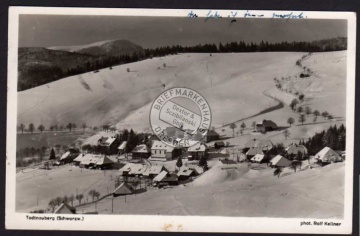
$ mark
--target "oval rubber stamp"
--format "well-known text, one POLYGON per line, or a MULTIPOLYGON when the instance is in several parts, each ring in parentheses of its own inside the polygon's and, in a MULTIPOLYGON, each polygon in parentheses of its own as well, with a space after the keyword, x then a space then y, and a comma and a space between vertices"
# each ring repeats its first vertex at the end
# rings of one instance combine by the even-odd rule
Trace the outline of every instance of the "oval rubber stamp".
POLYGON ((150 114, 150 125, 155 135, 163 142, 167 145, 174 147, 190 147, 201 141, 206 136, 211 124, 211 110, 209 105, 205 98, 200 93, 188 88, 181 87, 177 88, 171 88, 161 93, 154 101, 151 107, 150 114))

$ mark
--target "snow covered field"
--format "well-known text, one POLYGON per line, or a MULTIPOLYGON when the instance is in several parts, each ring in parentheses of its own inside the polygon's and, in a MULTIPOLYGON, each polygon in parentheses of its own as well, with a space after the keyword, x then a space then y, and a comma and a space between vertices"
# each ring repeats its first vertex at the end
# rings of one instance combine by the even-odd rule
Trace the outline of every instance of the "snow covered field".
MULTIPOLYGON (((153 189, 138 195, 131 195, 126 197, 126 203, 124 197, 118 197, 114 199, 114 214, 176 215, 227 216, 261 217, 314 218, 342 218, 344 209, 344 163, 337 163, 322 168, 308 169, 296 172, 288 171, 286 175, 279 178, 273 175, 271 168, 260 170, 249 169, 245 166, 241 166, 236 170, 222 170, 218 168, 211 169, 192 183, 186 185, 163 190, 153 189)), ((97 209, 100 214, 111 214, 111 198, 107 198, 97 203, 97 209)), ((94 203, 77 209, 79 211, 90 211, 95 209, 94 203)))

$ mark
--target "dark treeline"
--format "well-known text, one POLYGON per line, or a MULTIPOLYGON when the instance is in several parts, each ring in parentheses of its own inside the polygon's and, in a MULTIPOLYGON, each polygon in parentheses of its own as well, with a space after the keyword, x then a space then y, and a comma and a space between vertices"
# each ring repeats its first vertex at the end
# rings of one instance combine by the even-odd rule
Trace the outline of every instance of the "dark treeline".
POLYGON ((343 151, 345 150, 346 140, 346 129, 344 125, 340 125, 338 128, 335 124, 334 126, 331 126, 328 130, 317 133, 306 141, 301 141, 300 144, 305 146, 308 150, 309 155, 314 155, 327 146, 334 150, 339 150, 343 151))
MULTIPOLYGON (((27 79, 19 82, 18 87, 18 91, 21 91, 54 81, 63 78, 88 72, 93 71, 96 73, 101 69, 108 68, 112 69, 112 66, 120 65, 139 61, 155 57, 159 57, 181 53, 212 53, 249 52, 284 52, 288 51, 297 52, 322 52, 343 50, 347 50, 347 38, 342 38, 337 38, 308 42, 290 42, 270 43, 266 41, 263 41, 259 43, 246 43, 242 41, 216 45, 217 44, 201 44, 193 46, 182 46, 178 45, 154 48, 155 49, 145 49, 143 53, 132 53, 131 55, 111 56, 103 56, 83 61, 69 68, 63 68, 55 65, 51 66, 38 64, 29 68, 22 72, 22 76, 27 79)), ((128 67, 126 72, 132 72, 128 67)))
POLYGON ((333 39, 323 40, 308 42, 290 42, 270 43, 266 41, 263 41, 259 43, 245 43, 244 41, 234 42, 224 44, 220 43, 219 45, 213 44, 206 44, 187 47, 177 45, 173 46, 161 47, 153 49, 145 49, 145 57, 152 57, 165 56, 170 54, 185 53, 217 53, 240 52, 280 52, 284 51, 303 52, 321 52, 332 51, 347 50, 347 38, 335 38, 333 39))

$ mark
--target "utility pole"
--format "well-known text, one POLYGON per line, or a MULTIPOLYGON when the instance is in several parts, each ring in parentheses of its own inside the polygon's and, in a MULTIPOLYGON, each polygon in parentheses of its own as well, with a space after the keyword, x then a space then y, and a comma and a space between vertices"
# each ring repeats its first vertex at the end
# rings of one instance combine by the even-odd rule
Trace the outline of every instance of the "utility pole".
POLYGON ((113 203, 114 197, 112 197, 112 215, 113 213, 113 203))

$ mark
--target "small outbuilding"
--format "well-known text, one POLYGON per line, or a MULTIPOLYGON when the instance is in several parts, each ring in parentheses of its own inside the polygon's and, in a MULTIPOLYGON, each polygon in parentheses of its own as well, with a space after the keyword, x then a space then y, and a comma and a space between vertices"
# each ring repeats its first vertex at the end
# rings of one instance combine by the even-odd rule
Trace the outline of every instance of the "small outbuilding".
POLYGON ((118 155, 124 154, 125 153, 125 149, 127 144, 127 141, 124 141, 119 145, 118 150, 118 155))
POLYGON ((54 214, 76 214, 76 208, 68 205, 66 202, 62 203, 54 212, 54 214))
POLYGON ((225 147, 225 143, 222 141, 217 141, 214 143, 214 147, 217 149, 221 149, 219 148, 225 147))
POLYGON ((120 196, 132 194, 134 193, 134 189, 128 184, 124 182, 125 183, 120 184, 115 190, 114 189, 113 196, 120 196))

